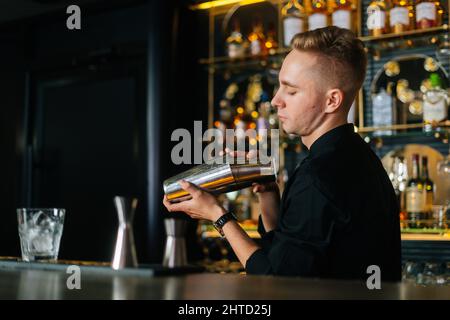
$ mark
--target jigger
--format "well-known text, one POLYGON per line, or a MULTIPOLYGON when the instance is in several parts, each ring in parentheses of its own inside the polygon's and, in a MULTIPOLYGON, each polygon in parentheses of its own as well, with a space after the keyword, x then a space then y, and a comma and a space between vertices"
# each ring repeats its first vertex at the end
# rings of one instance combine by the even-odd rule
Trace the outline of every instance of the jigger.
POLYGON ((134 215, 138 200, 135 198, 129 199, 119 196, 114 196, 114 202, 118 215, 119 221, 119 225, 113 260, 112 263, 112 268, 117 270, 129 267, 137 267, 138 265, 134 240, 132 224, 133 223, 134 215))
POLYGON ((167 235, 166 243, 163 262, 163 266, 171 268, 185 266, 187 265, 187 259, 185 238, 184 238, 186 231, 187 224, 186 220, 171 218, 166 218, 164 222, 167 235))

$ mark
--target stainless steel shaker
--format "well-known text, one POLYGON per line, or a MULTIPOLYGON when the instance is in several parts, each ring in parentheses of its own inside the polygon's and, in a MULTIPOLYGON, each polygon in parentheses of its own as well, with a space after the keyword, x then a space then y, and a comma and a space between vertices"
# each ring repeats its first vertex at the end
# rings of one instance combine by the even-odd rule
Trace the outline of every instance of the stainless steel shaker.
POLYGON ((183 190, 178 182, 183 179, 196 185, 211 193, 216 194, 225 193, 245 188, 250 186, 255 182, 262 183, 276 181, 276 168, 273 158, 268 164, 255 163, 251 161, 235 158, 232 162, 227 156, 224 163, 220 164, 214 162, 210 164, 204 164, 196 166, 190 169, 168 179, 163 182, 164 192, 170 202, 178 202, 190 199, 189 193, 183 190))

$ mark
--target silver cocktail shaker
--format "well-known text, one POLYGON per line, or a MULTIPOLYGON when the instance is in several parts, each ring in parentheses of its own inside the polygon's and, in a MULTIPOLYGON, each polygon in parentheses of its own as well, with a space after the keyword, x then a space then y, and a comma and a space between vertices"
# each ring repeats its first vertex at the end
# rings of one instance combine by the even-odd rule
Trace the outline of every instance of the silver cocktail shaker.
POLYGON ((165 180, 163 184, 164 192, 170 202, 178 202, 190 199, 190 195, 180 187, 179 181, 183 179, 192 183, 214 194, 225 193, 245 188, 251 186, 253 182, 262 183, 276 181, 276 167, 273 159, 267 164, 262 164, 259 162, 254 163, 252 161, 239 159, 235 158, 234 161, 230 161, 230 158, 225 158, 225 162, 221 164, 214 163, 198 165, 191 169, 165 180))

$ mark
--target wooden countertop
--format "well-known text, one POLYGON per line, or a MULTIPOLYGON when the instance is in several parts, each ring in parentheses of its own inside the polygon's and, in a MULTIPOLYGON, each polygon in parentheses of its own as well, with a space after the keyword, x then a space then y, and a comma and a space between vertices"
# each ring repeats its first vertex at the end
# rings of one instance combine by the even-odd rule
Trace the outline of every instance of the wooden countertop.
POLYGON ((386 299, 450 299, 450 286, 443 286, 423 287, 404 282, 400 283, 382 283, 382 290, 371 290, 367 289, 365 282, 264 276, 255 276, 232 274, 222 274, 200 273, 175 276, 156 276, 144 269, 129 269, 125 271, 114 271, 106 267, 81 267, 81 290, 68 290, 66 282, 70 275, 66 271, 66 266, 59 265, 60 269, 43 264, 29 264, 21 262, 9 262, 0 266, 0 299, 171 299, 226 299, 240 300, 245 299, 386 299))

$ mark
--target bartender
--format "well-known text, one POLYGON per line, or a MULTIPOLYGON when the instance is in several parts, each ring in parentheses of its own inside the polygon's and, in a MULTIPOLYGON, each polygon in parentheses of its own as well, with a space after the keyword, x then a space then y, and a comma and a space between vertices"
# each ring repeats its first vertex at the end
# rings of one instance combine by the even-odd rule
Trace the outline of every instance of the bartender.
POLYGON ((382 281, 399 281, 401 277, 401 260, 399 210, 394 190, 379 158, 347 122, 348 112, 365 78, 367 59, 363 44, 351 31, 335 27, 326 27, 296 35, 292 41, 292 49, 285 59, 279 74, 279 88, 271 103, 277 108, 279 120, 285 133, 298 135, 308 150, 308 154, 297 166, 287 184, 281 199, 278 186, 274 183, 264 184, 254 184, 253 189, 258 195, 261 211, 258 230, 262 237, 260 244, 253 241, 239 225, 232 212, 227 212, 214 196, 185 181, 180 181, 182 188, 191 194, 193 199, 172 205, 165 196, 163 202, 169 212, 183 211, 193 218, 212 221, 227 239, 239 260, 245 267, 248 274, 295 276, 349 279, 368 279, 368 266, 379 266, 382 281))

